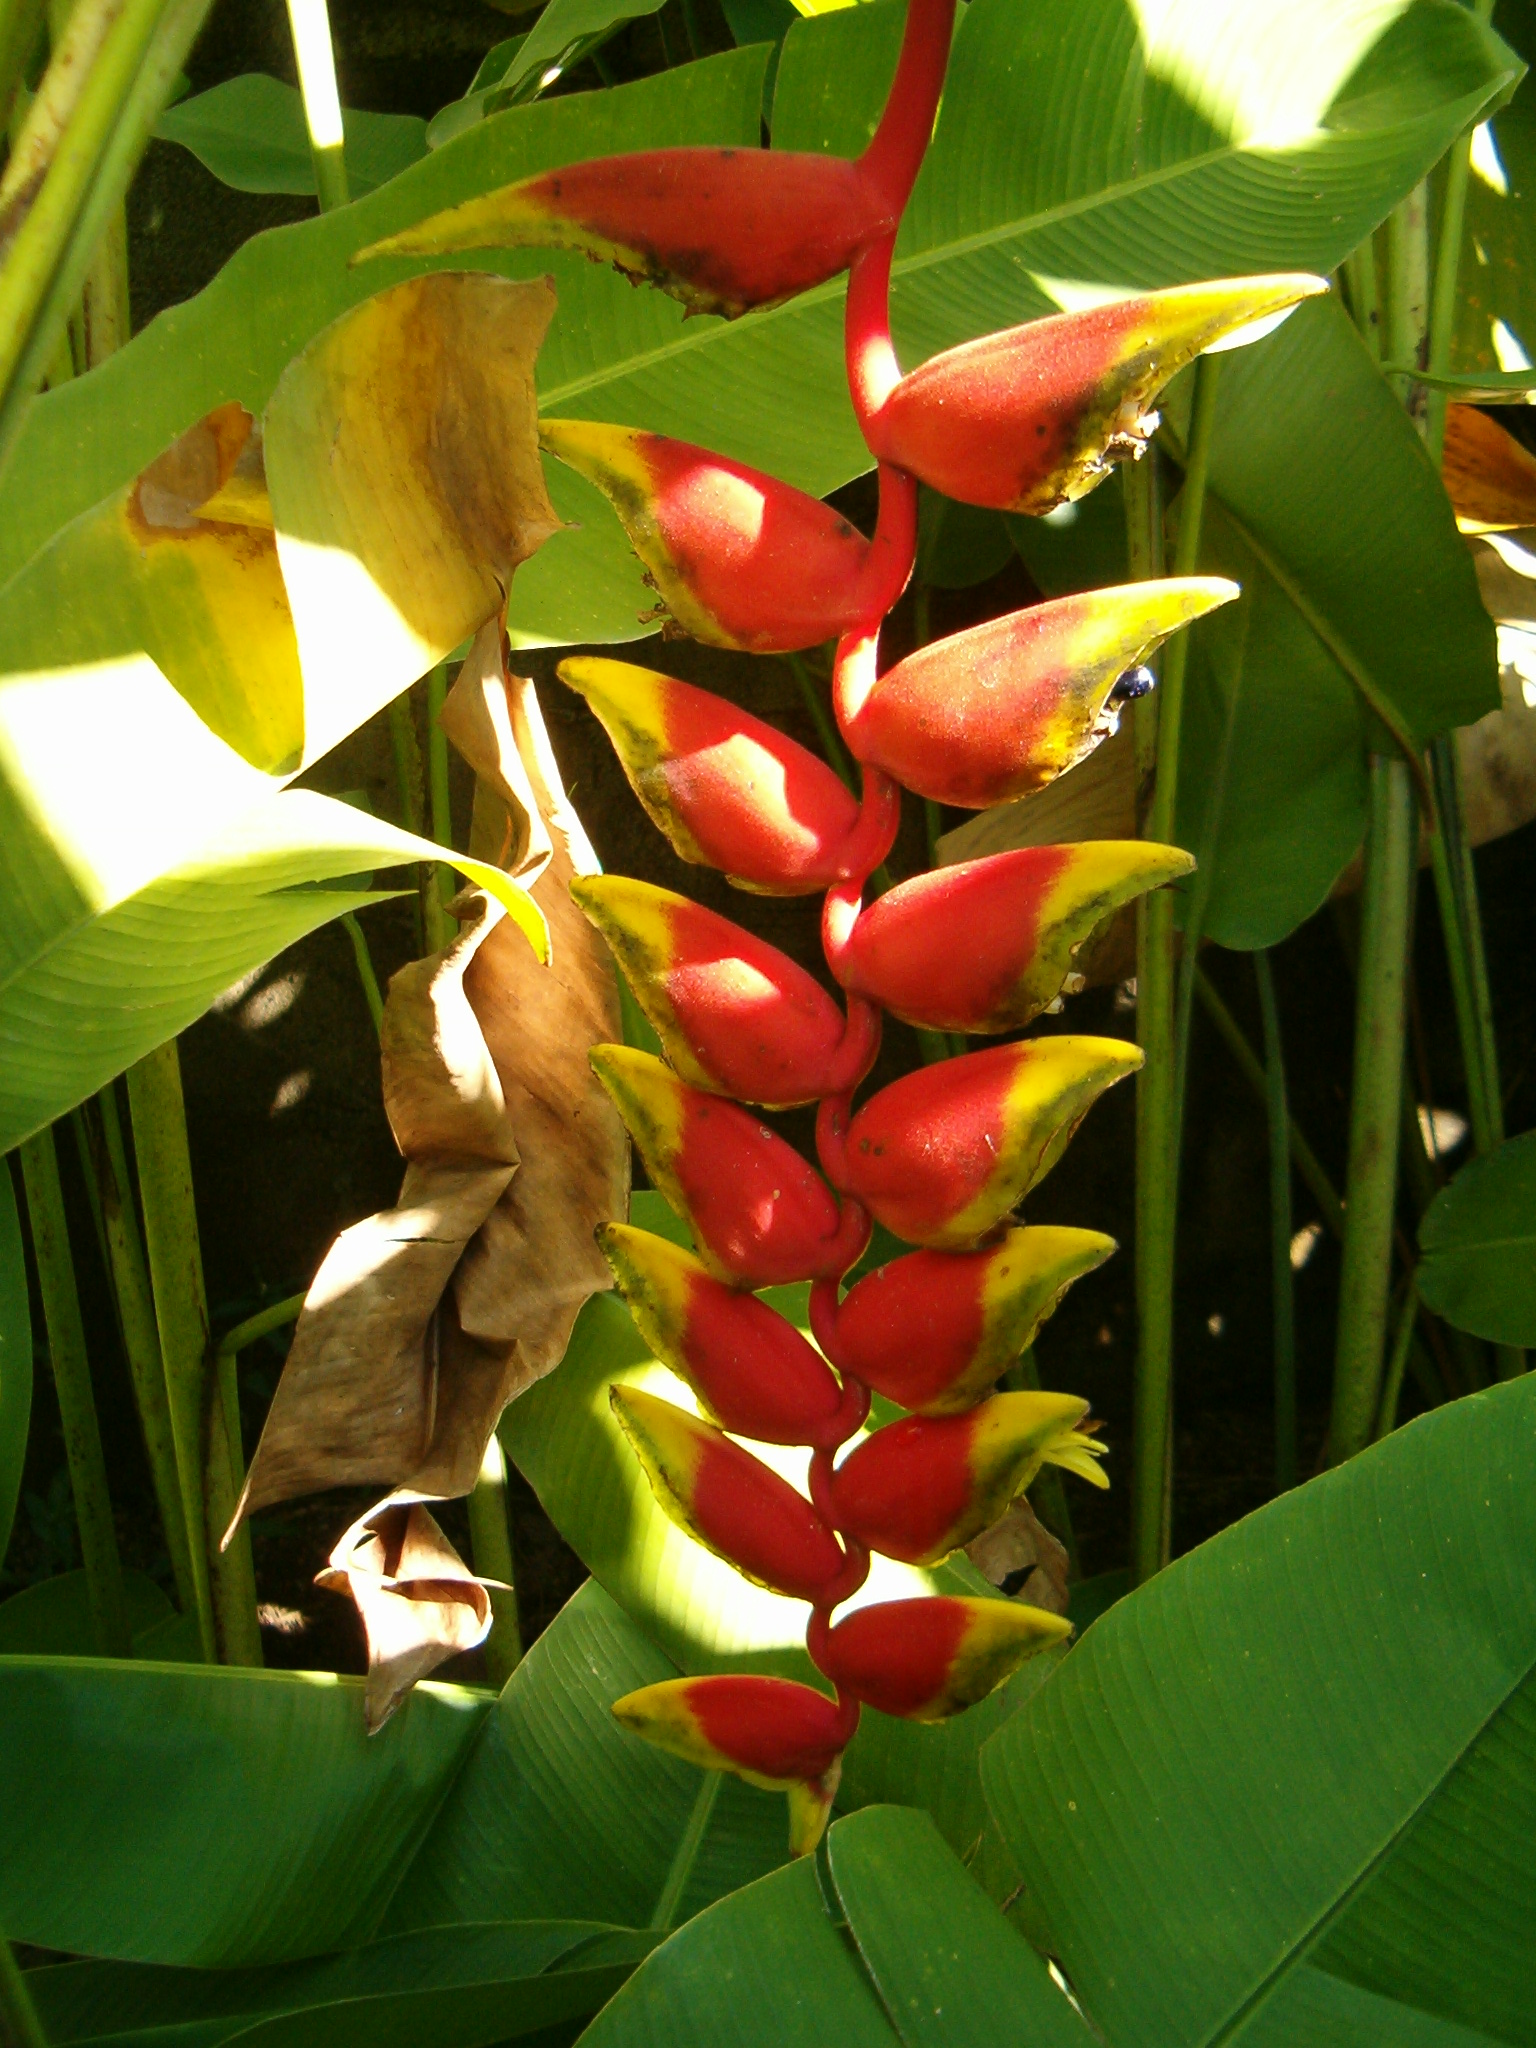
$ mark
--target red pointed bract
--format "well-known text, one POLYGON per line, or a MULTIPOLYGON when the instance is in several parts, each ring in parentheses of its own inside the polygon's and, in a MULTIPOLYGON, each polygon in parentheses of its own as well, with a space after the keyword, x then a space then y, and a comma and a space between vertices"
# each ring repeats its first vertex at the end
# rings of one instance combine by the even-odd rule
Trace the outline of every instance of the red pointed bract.
POLYGON ((690 1225, 702 1258, 718 1277, 752 1289, 842 1273, 857 1259, 869 1237, 869 1220, 855 1202, 840 1205, 821 1177, 784 1139, 738 1105, 684 1084, 653 1056, 627 1047, 594 1047, 590 1062, 618 1109, 654 1183, 690 1225))
POLYGON ((636 1325, 657 1356, 690 1384, 709 1417, 724 1430, 760 1441, 785 1445, 841 1442, 848 1432, 840 1386, 822 1358, 796 1328, 765 1303, 714 1278, 697 1259, 669 1241, 623 1224, 600 1225, 597 1237, 636 1325))
POLYGON ((1069 1621, 1014 1601, 944 1597, 925 1597, 866 1605, 855 1610, 813 1644, 820 1668, 841 1688, 882 1713, 929 1722, 944 1719, 985 1697, 1028 1657, 1067 1637, 1069 1621))
POLYGON ((788 1108, 851 1089, 867 1072, 879 1045, 879 1014, 867 1003, 854 1001, 846 1017, 816 981, 786 955, 737 924, 673 892, 628 877, 592 876, 573 880, 570 893, 602 933, 677 1072, 694 1086, 770 1108, 788 1108))
POLYGON ((585 698, 605 727, 643 804, 684 860, 721 869, 737 885, 755 892, 792 895, 821 892, 885 858, 899 821, 899 796, 878 780, 873 802, 862 808, 839 778, 811 752, 723 698, 667 676, 603 658, 577 657, 560 663, 559 678, 585 698))
POLYGON ((1237 585, 1219 579, 1171 579, 1079 594, 1031 607, 921 647, 877 680, 865 695, 840 694, 836 711, 845 736, 855 755, 927 799, 964 808, 981 809, 1040 789, 1085 758, 1119 723, 1112 695, 1116 681, 1175 629, 1237 595, 1237 585))

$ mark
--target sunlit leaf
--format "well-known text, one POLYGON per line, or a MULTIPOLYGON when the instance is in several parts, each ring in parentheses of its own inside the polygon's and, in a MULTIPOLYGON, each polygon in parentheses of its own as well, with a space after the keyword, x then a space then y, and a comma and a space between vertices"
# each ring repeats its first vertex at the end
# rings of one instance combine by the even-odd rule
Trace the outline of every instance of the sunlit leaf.
MULTIPOLYGON (((242 191, 315 195, 315 171, 301 94, 266 73, 247 73, 225 80, 166 109, 155 128, 156 138, 184 145, 222 183, 242 191)), ((416 115, 368 113, 345 109, 343 113, 346 168, 350 193, 357 198, 386 182, 426 154, 426 123, 416 115)))

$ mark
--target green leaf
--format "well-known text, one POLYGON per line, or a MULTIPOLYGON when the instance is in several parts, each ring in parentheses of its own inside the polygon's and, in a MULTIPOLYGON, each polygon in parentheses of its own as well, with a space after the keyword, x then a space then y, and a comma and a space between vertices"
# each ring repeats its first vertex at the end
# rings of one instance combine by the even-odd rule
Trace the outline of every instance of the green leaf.
MULTIPOLYGON (((523 37, 496 47, 507 51, 507 61, 490 76, 479 76, 465 97, 440 110, 427 130, 427 142, 434 150, 480 120, 530 100, 607 41, 626 22, 657 11, 663 0, 549 0, 532 29, 523 37)), ((480 71, 487 72, 489 58, 480 71)))
MULTIPOLYGON (((1070 10, 974 0, 961 28, 936 142, 903 231, 894 297, 897 334, 906 362, 1079 296, 1255 270, 1333 268, 1517 74, 1507 49, 1450 0, 1412 0, 1385 19, 1376 0, 1181 0, 1146 30, 1120 0, 1088 0, 1070 10)), ((764 45, 625 87, 516 110, 482 123, 356 206, 249 242, 204 294, 167 314, 100 370, 36 404, 6 482, 0 574, 8 573, 69 518, 123 483, 181 428, 228 397, 259 409, 284 363, 327 320, 408 266, 343 267, 353 250, 474 193, 571 159, 679 141, 749 144, 757 138, 764 45)), ((554 274, 562 306, 538 369, 544 410, 626 421, 698 439, 822 494, 869 466, 842 383, 840 283, 735 324, 684 319, 676 304, 557 251, 485 257, 508 275, 554 274)), ((518 574, 511 623, 525 642, 633 638, 647 598, 617 523, 596 493, 550 472, 561 516, 579 521, 518 574)), ((795 26, 784 46, 790 68, 799 38, 833 37, 850 110, 869 108, 890 53, 890 12, 875 5, 795 26)), ((775 96, 776 138, 796 137, 801 105, 792 69, 775 96)))
POLYGON ((878 1806, 836 1824, 828 1838, 828 1866, 857 1948, 904 2048, 975 2048, 991 2039, 1028 2041, 1029 2048, 1090 2048, 1093 2036, 1050 1977, 1042 1958, 1004 1920, 939 1837, 929 1817, 900 1806, 878 1806))
MULTIPOLYGON (((1458 276, 1458 301, 1453 360, 1456 369, 1495 373, 1536 359, 1536 92, 1526 80, 1509 103, 1498 109, 1475 137, 1458 276)), ((1498 30, 1527 61, 1536 53, 1536 16, 1527 0, 1501 0, 1495 10, 1498 30)))
MULTIPOLYGON (((463 1923, 503 1913, 572 1914, 644 1928, 661 1898, 705 1774, 622 1730, 609 1713, 613 1701, 632 1689, 679 1675, 677 1666, 590 1580, 528 1651, 487 1720, 481 1737, 397 1893, 386 1924, 392 1929, 463 1923)), ((785 1799, 725 1777, 678 1908, 680 1919, 783 1862, 788 1852, 785 1799)))
POLYGON ((1011 558, 1013 551, 1008 525, 1001 514, 984 508, 960 504, 924 487, 920 492, 918 552, 914 574, 918 583, 942 589, 967 589, 997 574, 1011 558))
MULTIPOLYGON (((158 139, 184 145, 224 184, 242 191, 314 196, 317 188, 306 121, 300 92, 265 73, 248 73, 229 79, 164 111, 154 131, 158 139)), ((417 116, 343 110, 345 164, 351 193, 356 199, 387 182, 427 154, 427 124, 417 116)))
POLYGON ((1295 1490, 1171 1566, 1100 1619, 1031 1702, 984 1749, 981 1771, 989 1803, 1089 2017, 1120 2048, 1178 2048, 1239 2038, 1306 1961, 1513 2044, 1533 2040, 1525 1908, 1536 1880, 1536 1584, 1528 1567, 1536 1537, 1536 1382, 1526 1378, 1434 1411, 1336 1471, 1295 1490))
POLYGON ((376 898, 370 892, 314 885, 411 860, 446 858, 504 903, 533 943, 542 942, 542 921, 526 893, 495 867, 452 853, 346 804, 303 790, 282 790, 215 738, 145 657, 0 681, 0 1084, 0 1151, 42 1127, 199 1016, 216 994, 309 931, 376 898))
POLYGON ((1471 1160, 1436 1197, 1420 1223, 1419 1240, 1423 1258, 1417 1270, 1419 1292, 1428 1306, 1455 1326, 1504 1345, 1536 1346, 1536 1131, 1506 1141, 1485 1158, 1471 1160))
POLYGON ((0 1563, 3 1567, 19 1494, 29 1429, 33 1372, 32 1338, 25 1261, 13 1180, 8 1163, 0 1166, 0 1563))
POLYGON ((361 1682, 320 1674, 184 1668, 81 1659, 0 1658, 0 1718, 8 1767, 0 1778, 0 1838, 27 1851, 0 1858, 0 1922, 11 1937, 72 1953, 201 1966, 281 1961, 369 1939, 384 1913, 406 1854, 423 1836, 492 1704, 483 1694, 424 1684, 378 1736, 364 1734, 361 1682))
POLYGON ((690 1922, 652 1954, 582 2036, 582 2048, 833 2048, 896 2048, 897 2040, 876 1994, 828 1915, 812 1858, 804 1858, 727 1897, 690 1922))
POLYGON ((1493 2048, 1492 2037, 1440 2019, 1409 2004, 1365 1991, 1323 1971, 1303 1964, 1293 1970, 1279 1991, 1235 2038, 1249 2048, 1393 2048, 1493 2048))
MULTIPOLYGON (((44 1579, 0 1602, 0 1655, 95 1656, 97 1636, 91 1613, 86 1572, 75 1570, 44 1579)), ((169 1621, 179 1620, 164 1592, 144 1573, 125 1568, 122 1575, 128 1622, 139 1655, 139 1639, 169 1621)))
POLYGON ((651 1945, 650 1939, 590 1922, 550 1920, 469 1925, 384 1939, 332 1956, 264 1969, 201 1971, 120 1963, 70 1963, 32 1972, 27 1981, 51 2042, 60 2043, 206 2024, 208 2041, 235 2038, 285 2042, 313 2037, 336 2044, 401 2039, 406 2048, 445 2048, 450 2040, 512 2039, 561 2018, 593 2011, 651 1945), (286 2017, 292 2025, 254 2027, 255 2022, 286 2017))

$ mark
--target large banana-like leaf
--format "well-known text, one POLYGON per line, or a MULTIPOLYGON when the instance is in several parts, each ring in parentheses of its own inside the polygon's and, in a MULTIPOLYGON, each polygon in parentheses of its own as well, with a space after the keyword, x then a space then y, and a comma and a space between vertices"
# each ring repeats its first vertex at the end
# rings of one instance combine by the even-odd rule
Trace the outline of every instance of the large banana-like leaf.
POLYGON ((4 1560, 19 1494, 27 1443, 33 1380, 32 1336, 26 1270, 13 1180, 8 1166, 0 1171, 0 1566, 4 1560))
MULTIPOLYGON (((341 1994, 334 1964, 277 1972, 265 1967, 394 1934, 551 1918, 646 1928, 666 1890, 705 1779, 694 1768, 621 1730, 608 1709, 624 1692, 677 1675, 677 1668, 594 1583, 577 1594, 520 1665, 498 1701, 454 1686, 422 1683, 378 1736, 365 1736, 358 1680, 51 1657, 0 1657, 0 1735, 9 1764, 0 1787, 0 1824, 6 1843, 35 1847, 0 1859, 0 1912, 11 1935, 118 1964, 59 1979, 43 2001, 68 2028, 58 2038, 238 2010, 279 2010, 341 1994), (118 2026, 88 2025, 110 1993, 118 2026), (182 1969, 123 1969, 128 1962, 182 1969)), ((784 1800, 727 1778, 674 1905, 678 1921, 786 1859, 784 1800)), ((385 1943, 352 1958, 352 1995, 391 1988, 390 1956, 385 1943)))
POLYGON ((1509 2044, 1532 2042, 1528 1909, 1536 1884, 1536 1496, 1536 1381, 1527 1378, 1436 1410, 1338 1470, 1297 1489, 1181 1560, 1103 1617, 982 1755, 985 1793, 1089 2017, 1121 2048, 1321 2038, 1277 2023, 1304 1964, 1509 2044))
MULTIPOLYGON (((358 881, 373 869, 442 855, 432 844, 337 800, 301 790, 283 790, 216 738, 144 655, 0 681, 0 1105, 0 1149, 8 1149, 194 1020, 220 991, 315 927, 373 897, 358 881)), ((537 949, 544 945, 542 920, 525 891, 490 864, 452 855, 464 872, 504 902, 537 949)))
MULTIPOLYGON (((959 35, 938 135, 902 234, 894 299, 898 340, 908 363, 959 340, 1087 296, 1243 271, 1331 268, 1414 185, 1457 132, 1510 88, 1519 68, 1504 46, 1449 0, 1186 0, 1155 11, 1103 0, 974 0, 959 35)), ((103 369, 37 404, 7 477, 0 574, 11 571, 72 516, 119 487, 191 421, 232 397, 259 411, 285 362, 339 311, 412 267, 391 263, 345 268, 353 251, 470 195, 569 160, 682 141, 747 145, 756 139, 765 48, 758 46, 615 90, 512 111, 483 122, 354 207, 249 242, 200 297, 164 315, 103 369)), ((512 276, 555 275, 562 311, 538 365, 541 408, 644 425, 698 439, 822 493, 868 466, 842 383, 839 283, 738 323, 688 320, 673 302, 560 252, 525 251, 477 259, 512 276)), ((519 576, 511 623, 532 640, 631 638, 648 601, 620 530, 600 498, 568 473, 550 474, 555 507, 581 530, 561 535, 519 576)), ((893 10, 874 4, 797 24, 787 41, 773 112, 778 146, 853 149, 867 132, 893 57, 893 10), (843 110, 830 112, 823 80, 836 75, 843 110)))

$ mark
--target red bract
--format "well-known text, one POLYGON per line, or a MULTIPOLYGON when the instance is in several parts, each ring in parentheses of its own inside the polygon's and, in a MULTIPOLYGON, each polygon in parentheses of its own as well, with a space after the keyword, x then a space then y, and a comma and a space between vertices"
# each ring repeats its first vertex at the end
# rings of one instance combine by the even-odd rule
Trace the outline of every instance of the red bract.
POLYGON ((810 1645, 819 1667, 843 1690, 883 1713, 924 1721, 942 1720, 984 1698, 1028 1657, 1066 1638, 1072 1625, 1062 1617, 1013 1601, 932 1596, 861 1606, 833 1627, 812 1635, 810 1645))
POLYGON ((761 653, 795 651, 846 633, 868 610, 863 586, 878 565, 868 540, 829 506, 759 471, 688 443, 623 427, 560 418, 540 422, 541 444, 600 488, 613 505, 672 622, 695 639, 723 648, 761 653))
POLYGON ((828 945, 829 961, 842 986, 918 1026, 974 1033, 997 1033, 1017 1029, 1045 1010, 1063 990, 1076 949, 1106 914, 1144 892, 1191 871, 1195 863, 1183 850, 1142 841, 1089 843, 1019 849, 923 874, 897 886, 861 913, 841 944, 828 945))
POLYGON ((764 1303, 715 1279, 696 1258, 664 1239, 622 1224, 601 1225, 598 1239, 636 1325, 657 1356, 691 1385, 708 1417, 725 1430, 773 1444, 838 1444, 863 1416, 848 1421, 841 1387, 820 1356, 792 1325, 764 1303))
POLYGON ((683 860, 719 869, 741 888, 771 894, 811 894, 865 873, 888 853, 899 821, 899 794, 879 776, 871 778, 862 808, 831 769, 800 745, 716 695, 649 670, 599 657, 580 657, 560 663, 559 678, 585 698, 609 734, 637 796, 683 860))
POLYGON ((840 1205, 822 1180, 786 1141, 735 1104, 686 1086, 650 1055, 624 1047, 598 1046, 590 1054, 592 1066, 619 1111, 652 1180, 689 1224, 704 1262, 721 1278, 753 1288, 842 1273, 860 1255, 869 1236, 869 1220, 855 1203, 840 1205))
POLYGON ((713 1427, 669 1403, 634 1387, 615 1385, 610 1390, 611 1406, 647 1473, 659 1503, 689 1534, 752 1580, 784 1595, 809 1601, 838 1596, 849 1575, 849 1561, 830 1528, 808 1500, 771 1469, 713 1427))
POLYGON ((671 891, 625 877, 591 876, 573 880, 571 894, 605 938, 676 1071, 697 1087, 773 1108, 790 1107, 853 1088, 871 1064, 879 1043, 879 1013, 867 1001, 852 1001, 846 1018, 815 980, 785 955, 741 927, 671 891))
POLYGON ((816 1135, 823 1167, 834 1184, 906 1242, 949 1250, 965 1249, 998 1224, 1051 1168, 1096 1097, 1142 1064, 1140 1048, 1117 1040, 1061 1036, 1017 1043, 938 1063, 897 1081, 870 1099, 848 1122, 837 1101, 823 1102, 816 1135))
POLYGON ((1115 462, 1140 455, 1158 420, 1152 407, 1163 386, 1200 353, 1235 330, 1327 289, 1325 279, 1288 274, 1183 286, 1076 313, 1065 313, 981 338, 940 355, 899 381, 864 423, 872 452, 954 499, 1017 513, 1042 514, 1091 490, 1115 462))
POLYGON ((1111 696, 1118 679, 1179 627, 1239 595, 1236 584, 1213 578, 1170 579, 1071 596, 1009 615, 921 648, 877 681, 860 671, 856 685, 838 690, 837 715, 844 735, 857 757, 925 797, 958 807, 983 808, 1041 788, 1084 758, 1119 722, 1111 696))
POLYGON ((1071 1283, 1101 1264, 1115 1249, 1114 1240, 1100 1233, 1054 1225, 1009 1229, 998 1243, 971 1253, 915 1252, 884 1265, 858 1282, 839 1307, 821 1288, 812 1294, 813 1325, 818 1341, 839 1369, 903 1407, 931 1416, 963 1411, 981 1398, 1030 1344, 1071 1283))

